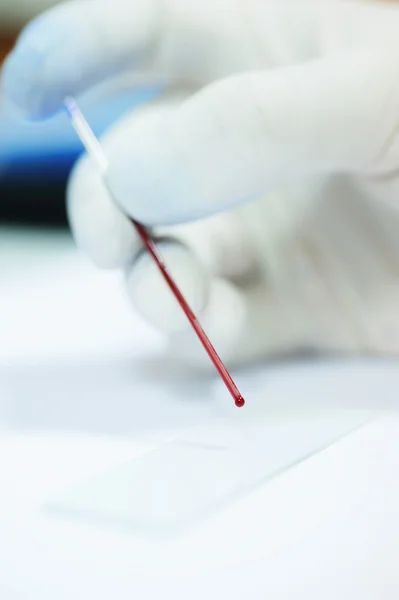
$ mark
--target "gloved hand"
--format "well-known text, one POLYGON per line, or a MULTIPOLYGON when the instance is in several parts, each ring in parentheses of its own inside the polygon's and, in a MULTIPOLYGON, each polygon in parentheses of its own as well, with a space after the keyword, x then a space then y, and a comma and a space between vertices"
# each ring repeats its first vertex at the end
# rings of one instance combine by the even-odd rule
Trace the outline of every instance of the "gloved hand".
POLYGON ((166 332, 172 348, 186 360, 206 361, 206 357, 139 243, 127 214, 156 230, 165 259, 223 357, 230 361, 242 361, 305 347, 344 352, 393 352, 398 348, 397 280, 399 268, 398 222, 399 112, 399 10, 394 6, 323 1, 191 0, 76 0, 59 6, 27 27, 5 67, 4 86, 9 96, 32 118, 42 118, 60 109, 64 96, 73 95, 129 67, 133 82, 144 74, 148 80, 167 82, 165 95, 157 103, 122 119, 102 140, 111 164, 107 180, 117 202, 111 201, 95 165, 85 157, 75 169, 69 188, 69 215, 77 242, 100 267, 125 270, 130 299, 146 319, 166 332))

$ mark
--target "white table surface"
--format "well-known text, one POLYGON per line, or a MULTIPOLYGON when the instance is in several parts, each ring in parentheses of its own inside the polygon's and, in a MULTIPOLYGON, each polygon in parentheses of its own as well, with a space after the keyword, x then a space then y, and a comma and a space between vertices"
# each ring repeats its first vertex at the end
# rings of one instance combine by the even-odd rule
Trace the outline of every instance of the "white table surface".
POLYGON ((0 232, 0 600, 161 599, 299 600, 391 600, 399 598, 399 421, 395 410, 399 393, 399 374, 394 363, 277 365, 239 376, 244 384, 286 402, 286 411, 314 402, 330 406, 379 411, 372 422, 277 477, 195 529, 173 540, 141 539, 131 533, 46 514, 41 508, 49 497, 132 457, 190 424, 206 421, 226 410, 214 385, 196 383, 161 358, 162 340, 130 313, 115 275, 98 273, 77 254, 66 237, 0 232), (133 377, 146 403, 140 406, 126 382, 133 377))

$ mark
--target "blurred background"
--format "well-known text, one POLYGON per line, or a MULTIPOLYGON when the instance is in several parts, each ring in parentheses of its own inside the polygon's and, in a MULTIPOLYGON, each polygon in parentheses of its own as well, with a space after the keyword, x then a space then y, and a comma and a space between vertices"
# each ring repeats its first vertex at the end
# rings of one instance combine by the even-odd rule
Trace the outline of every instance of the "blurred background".
MULTIPOLYGON (((44 123, 36 124, 26 123, 4 99, 0 99, 0 225, 32 226, 66 228, 65 205, 65 185, 71 168, 82 149, 65 115, 60 114, 44 123)), ((113 121, 134 104, 138 104, 152 96, 152 91, 118 91, 117 98, 112 90, 103 88, 93 90, 88 97, 82 99, 81 104, 95 132, 100 135, 113 121)), ((20 31, 28 21, 45 9, 56 4, 59 0, 0 0, 0 61, 2 62, 12 47, 20 31)))
MULTIPOLYGON (((0 154, 0 224, 11 222, 22 224, 32 223, 65 225, 65 218, 63 202, 65 179, 71 164, 73 152, 64 145, 62 152, 56 157, 51 157, 55 147, 49 131, 44 138, 42 129, 48 130, 48 126, 30 127, 1 99, 0 108, 0 139, 2 140, 0 154)), ((12 47, 20 31, 29 20, 45 9, 55 4, 57 0, 0 0, 0 58, 2 62, 12 47)), ((62 136, 62 126, 56 125, 56 131, 62 136)))

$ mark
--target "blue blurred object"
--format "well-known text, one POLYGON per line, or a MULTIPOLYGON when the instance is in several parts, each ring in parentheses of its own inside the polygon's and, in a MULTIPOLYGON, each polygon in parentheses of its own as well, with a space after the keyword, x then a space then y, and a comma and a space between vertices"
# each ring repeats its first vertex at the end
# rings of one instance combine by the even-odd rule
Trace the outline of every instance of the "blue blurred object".
MULTIPOLYGON (((83 150, 82 146, 65 111, 44 122, 27 122, 6 99, 2 97, 0 106, 0 223, 16 224, 26 226, 65 226, 67 222, 65 202, 65 187, 72 166, 83 150)), ((148 88, 133 89, 129 81, 122 85, 109 82, 79 98, 79 102, 95 133, 99 136, 124 114, 157 97, 162 88, 148 88)))
MULTIPOLYGON (((3 100, 0 107, 0 182, 23 178, 29 181, 40 179, 48 182, 65 178, 73 163, 82 151, 82 147, 64 112, 42 123, 34 123, 26 122, 7 101, 3 100)), ((100 135, 114 122, 126 112, 154 98, 158 94, 158 90, 133 90, 129 89, 115 94, 97 92, 79 100, 96 134, 100 135)))

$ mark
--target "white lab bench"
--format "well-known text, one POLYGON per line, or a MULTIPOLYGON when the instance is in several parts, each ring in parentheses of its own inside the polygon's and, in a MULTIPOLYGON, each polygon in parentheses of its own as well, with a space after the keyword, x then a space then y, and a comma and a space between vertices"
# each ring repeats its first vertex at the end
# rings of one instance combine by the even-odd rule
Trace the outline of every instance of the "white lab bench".
POLYGON ((162 339, 130 313, 115 275, 98 273, 75 252, 68 237, 0 231, 0 600, 128 600, 182 599, 237 600, 396 600, 399 596, 399 420, 394 409, 399 399, 399 372, 394 363, 273 365, 252 373, 239 375, 251 403, 251 392, 280 399, 289 413, 295 400, 298 409, 312 397, 318 403, 374 412, 371 422, 304 460, 224 508, 203 523, 176 536, 160 538, 44 511, 46 501, 64 490, 135 457, 192 424, 210 422, 225 407, 216 383, 197 383, 161 358, 162 339))

